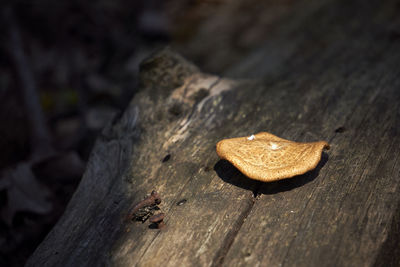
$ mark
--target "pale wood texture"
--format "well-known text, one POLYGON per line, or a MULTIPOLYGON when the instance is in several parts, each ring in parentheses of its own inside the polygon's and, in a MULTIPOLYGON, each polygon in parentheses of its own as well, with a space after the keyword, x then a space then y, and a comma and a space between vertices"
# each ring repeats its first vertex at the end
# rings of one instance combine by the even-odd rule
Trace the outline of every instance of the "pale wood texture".
POLYGON ((243 58, 242 64, 227 70, 225 74, 232 77, 259 77, 261 82, 228 79, 202 73, 195 67, 169 50, 161 51, 142 64, 141 89, 123 115, 106 128, 97 141, 85 174, 64 215, 29 260, 27 266, 302 266, 399 266, 400 140, 400 35, 399 7, 395 1, 319 1, 318 8, 305 7, 308 16, 293 14, 293 20, 298 24, 282 24, 280 31, 253 53, 243 58), (286 139, 301 142, 325 140, 332 146, 315 170, 294 178, 271 183, 264 183, 248 179, 227 162, 218 160, 214 145, 221 139, 247 135, 266 130, 286 139), (162 197, 161 210, 166 214, 164 230, 150 229, 148 223, 124 221, 130 208, 153 190, 158 191, 162 197), (271 67, 270 57, 274 59, 275 67, 271 67))

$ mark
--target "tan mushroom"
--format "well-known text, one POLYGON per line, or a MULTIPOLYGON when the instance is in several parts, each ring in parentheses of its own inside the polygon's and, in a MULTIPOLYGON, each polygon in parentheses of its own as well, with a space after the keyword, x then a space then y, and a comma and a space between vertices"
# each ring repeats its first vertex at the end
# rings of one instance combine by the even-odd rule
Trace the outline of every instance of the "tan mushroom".
POLYGON ((272 134, 266 132, 262 132, 248 137, 244 137, 225 139, 217 143, 217 153, 220 158, 230 162, 245 175, 252 179, 268 182, 288 178, 305 173, 315 168, 320 160, 323 149, 329 149, 329 144, 323 141, 308 143, 299 143, 280 138, 272 134))

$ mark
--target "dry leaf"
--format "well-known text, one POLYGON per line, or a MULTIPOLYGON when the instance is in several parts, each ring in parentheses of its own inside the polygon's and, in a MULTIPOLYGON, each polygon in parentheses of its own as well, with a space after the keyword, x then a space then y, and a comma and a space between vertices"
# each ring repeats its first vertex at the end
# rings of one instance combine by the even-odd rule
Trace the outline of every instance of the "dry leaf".
POLYGON ((16 213, 21 211, 41 214, 45 214, 51 211, 52 205, 48 198, 50 195, 50 191, 44 186, 38 182, 31 169, 28 163, 22 163, 17 166, 15 170, 10 170, 5 173, 1 179, 0 190, 6 190, 7 194, 7 205, 1 209, 1 218, 10 226, 16 213))

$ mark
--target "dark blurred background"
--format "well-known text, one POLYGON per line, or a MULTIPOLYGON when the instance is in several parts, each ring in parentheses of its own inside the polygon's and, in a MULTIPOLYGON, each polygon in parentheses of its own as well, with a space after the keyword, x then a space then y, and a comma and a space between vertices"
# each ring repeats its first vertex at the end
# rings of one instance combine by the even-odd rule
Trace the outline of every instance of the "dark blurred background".
POLYGON ((23 266, 26 260, 60 217, 80 180, 98 132, 127 106, 138 89, 138 69, 140 61, 156 50, 168 45, 196 64, 205 72, 223 74, 266 40, 277 34, 277 25, 295 13, 306 1, 280 0, 259 1, 255 0, 147 0, 129 1, 125 0, 69 1, 37 0, 33 1, 2 1, 0 31, 0 199, 0 266, 23 266))

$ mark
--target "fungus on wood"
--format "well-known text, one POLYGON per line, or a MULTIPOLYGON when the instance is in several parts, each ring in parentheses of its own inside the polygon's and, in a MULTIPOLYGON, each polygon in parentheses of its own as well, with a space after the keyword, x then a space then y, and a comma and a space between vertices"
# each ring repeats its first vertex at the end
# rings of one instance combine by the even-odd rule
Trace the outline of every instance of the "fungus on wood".
POLYGON ((287 140, 266 132, 262 132, 248 137, 244 137, 225 139, 217 143, 217 153, 221 159, 225 159, 230 162, 244 174, 252 179, 269 182, 303 174, 315 168, 320 160, 323 149, 329 149, 329 144, 323 141, 308 143, 300 143, 287 140))

